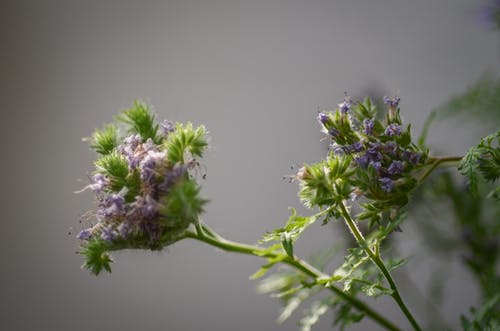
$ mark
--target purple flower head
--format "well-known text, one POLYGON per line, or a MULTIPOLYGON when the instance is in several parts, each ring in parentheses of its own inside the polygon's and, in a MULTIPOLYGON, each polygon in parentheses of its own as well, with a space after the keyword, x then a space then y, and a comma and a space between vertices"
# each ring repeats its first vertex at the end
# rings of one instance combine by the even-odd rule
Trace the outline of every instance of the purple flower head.
POLYGON ((146 195, 145 199, 143 201, 142 209, 142 213, 144 217, 149 219, 153 218, 157 215, 158 209, 158 202, 151 197, 150 195, 146 195))
POLYGON ((179 163, 175 164, 171 171, 170 171, 165 174, 164 180, 160 185, 159 183, 158 189, 163 192, 166 192, 177 182, 187 173, 187 166, 183 164, 179 163))
POLYGON ((371 135, 373 131, 374 125, 375 123, 373 119, 364 119, 363 122, 363 132, 368 135, 371 135))
POLYGON ((105 197, 98 207, 100 207, 97 213, 97 217, 101 220, 107 218, 121 215, 125 209, 125 202, 124 197, 120 194, 110 194, 105 197))
POLYGON ((338 107, 342 114, 345 114, 350 110, 351 104, 348 100, 346 100, 343 102, 338 104, 338 107))
POLYGON ((356 153, 362 151, 363 147, 363 144, 359 141, 345 147, 347 153, 356 153))
POLYGON ((370 165, 378 172, 380 171, 382 167, 381 162, 370 162, 370 165))
POLYGON ((341 114, 348 114, 346 113, 350 110, 352 102, 352 100, 345 92, 344 100, 343 102, 338 104, 338 109, 340 110, 341 114))
POLYGON ((138 134, 134 134, 136 135, 131 135, 127 137, 123 140, 123 144, 126 146, 130 147, 130 148, 133 152, 142 142, 142 137, 138 134))
POLYGON ((134 218, 140 220, 152 220, 158 215, 159 203, 153 198, 149 194, 144 197, 140 196, 136 197, 136 200, 133 204, 133 208, 130 214, 131 218, 134 218))
POLYGON ((396 96, 390 98, 386 96, 384 96, 383 101, 384 104, 389 105, 389 107, 393 108, 397 108, 400 102, 400 98, 396 96))
POLYGON ((330 149, 335 153, 333 154, 339 155, 343 155, 341 154, 347 153, 347 147, 345 146, 340 145, 335 142, 334 142, 330 145, 330 149))
POLYGON ((92 230, 89 228, 81 230, 77 235, 76 238, 82 240, 88 240, 92 235, 92 230))
POLYGON ((118 227, 117 230, 119 234, 122 238, 127 238, 131 232, 131 226, 129 222, 125 221, 126 222, 122 222, 118 227))
POLYGON ((383 151, 388 154, 394 157, 397 153, 397 144, 394 142, 392 141, 390 141, 386 143, 385 144, 383 147, 383 151))
POLYGON ((142 141, 142 137, 137 134, 136 135, 132 135, 125 138, 123 143, 118 147, 118 151, 123 155, 124 155, 127 160, 130 169, 136 169, 139 164, 142 158, 142 154, 138 148, 142 141))
POLYGON ((109 182, 107 178, 102 174, 101 173, 97 173, 92 177, 93 183, 88 186, 91 190, 97 193, 101 193, 108 184, 109 182))
POLYGON ((397 124, 392 123, 388 125, 385 131, 385 133, 386 135, 391 137, 393 136, 397 136, 401 135, 401 126, 397 124))
POLYGON ((328 134, 335 138, 339 136, 340 134, 338 130, 334 128, 330 128, 328 132, 328 134))
POLYGON ((394 175, 401 174, 403 170, 403 162, 399 161, 400 160, 396 160, 392 162, 388 169, 388 173, 391 175, 394 175))
POLYGON ((148 138, 146 142, 142 144, 142 146, 143 152, 147 153, 152 152, 158 152, 158 148, 156 144, 155 144, 151 138, 148 138))
POLYGON ((368 156, 366 155, 365 155, 355 158, 356 163, 362 168, 366 168, 368 165, 370 161, 368 156))
POLYGON ((160 123, 160 130, 162 135, 166 137, 170 133, 174 131, 175 130, 175 126, 173 122, 169 120, 165 119, 160 123))
POLYGON ((403 159, 407 161, 413 165, 417 165, 420 161, 422 155, 420 154, 422 153, 407 151, 409 150, 405 150, 402 155, 403 159))
POLYGON ((322 124, 325 125, 329 120, 328 115, 322 112, 319 112, 317 116, 317 120, 322 124))
POLYGON ((103 227, 101 233, 101 238, 106 241, 112 241, 116 236, 116 231, 113 230, 111 225, 110 225, 103 227))
POLYGON ((367 149, 366 154, 369 158, 370 160, 374 162, 381 161, 382 159, 382 154, 379 152, 380 148, 380 144, 378 143, 370 143, 371 147, 367 149))
POLYGON ((392 191, 394 187, 394 185, 393 181, 389 178, 383 177, 384 178, 380 178, 379 181, 381 185, 382 190, 383 190, 388 193, 392 191))
POLYGON ((143 159, 140 164, 140 172, 141 180, 145 181, 150 183, 154 176, 156 167, 164 160, 165 156, 165 152, 149 151, 143 159))

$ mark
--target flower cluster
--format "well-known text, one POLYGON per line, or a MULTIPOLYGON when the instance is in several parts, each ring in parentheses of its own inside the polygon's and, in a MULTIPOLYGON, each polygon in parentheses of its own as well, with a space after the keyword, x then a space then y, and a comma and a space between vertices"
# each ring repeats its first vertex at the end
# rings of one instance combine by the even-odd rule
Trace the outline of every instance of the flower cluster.
POLYGON ((87 258, 85 266, 97 274, 102 267, 108 268, 98 254, 104 251, 126 248, 140 248, 159 249, 177 240, 188 226, 196 221, 205 201, 199 197, 200 188, 188 171, 198 164, 194 157, 201 157, 207 145, 204 127, 193 128, 191 124, 173 124, 167 120, 155 125, 155 118, 146 104, 136 102, 132 108, 124 112, 118 119, 128 125, 128 134, 123 138, 119 136, 117 127, 112 125, 94 133, 91 146, 100 154, 95 163, 96 168, 93 174, 91 183, 85 188, 95 192, 97 200, 97 208, 94 212, 96 222, 78 232, 77 238, 82 240, 83 253, 87 258))
MULTIPOLYGON (((350 197, 358 198, 363 197, 376 204, 376 211, 382 211, 401 206, 406 204, 408 193, 416 186, 415 172, 425 164, 427 153, 411 142, 410 126, 404 128, 399 113, 400 97, 384 97, 383 101, 389 108, 384 120, 380 120, 377 116, 375 107, 368 98, 361 102, 353 104, 350 98, 346 97, 335 112, 318 112, 317 119, 325 134, 331 138, 330 153, 325 161, 314 165, 307 165, 295 176, 300 180, 302 187, 300 195, 303 201, 309 206, 328 206, 350 197)), ((370 214, 370 218, 375 215, 370 214)))

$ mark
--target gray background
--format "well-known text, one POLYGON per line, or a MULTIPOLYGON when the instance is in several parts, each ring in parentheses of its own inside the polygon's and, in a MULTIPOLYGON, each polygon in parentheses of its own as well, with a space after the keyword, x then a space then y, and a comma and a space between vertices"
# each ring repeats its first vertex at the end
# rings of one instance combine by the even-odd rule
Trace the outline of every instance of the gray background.
MULTIPOLYGON (((499 71, 498 35, 479 24, 476 15, 479 3, 465 0, 303 1, 270 0, 266 1, 0 1, 0 61, 2 217, 0 248, 0 330, 297 330, 294 319, 279 326, 274 322, 280 310, 278 300, 254 293, 256 282, 247 279, 262 263, 257 258, 225 254, 198 242, 184 241, 160 253, 130 251, 115 254, 114 274, 97 278, 80 269, 81 257, 75 254, 78 242, 67 231, 79 231, 78 217, 93 205, 90 193, 72 194, 85 185, 94 155, 80 139, 140 97, 153 103, 159 116, 206 125, 211 130, 212 148, 203 162, 209 175, 203 184, 205 196, 211 199, 204 219, 228 238, 254 243, 264 231, 278 227, 288 218, 287 206, 299 206, 297 187, 282 180, 292 165, 319 160, 325 152, 315 118, 318 108, 336 106, 345 91, 358 98, 375 87, 381 94, 401 94, 403 115, 418 133, 430 110, 467 87, 486 70, 499 71)), ((455 263, 451 269, 443 315, 456 328, 459 314, 477 301, 477 293, 467 273, 455 263)), ((463 153, 482 129, 457 124, 436 126, 429 141, 442 154, 463 153)), ((296 250, 303 256, 337 241, 340 228, 317 226, 305 234, 296 250)), ((423 291, 433 267, 425 262, 407 267, 416 283, 423 291)), ((400 237, 410 255, 423 255, 409 225, 400 237)), ((390 312, 390 317, 408 328, 391 301, 378 300, 379 308, 390 312)), ((353 330, 378 330, 368 320, 353 330)), ((402 294, 417 307, 417 298, 406 288, 402 294)), ((332 316, 325 316, 317 329, 327 329, 332 316)), ((425 309, 415 308, 419 320, 426 320, 425 309)))

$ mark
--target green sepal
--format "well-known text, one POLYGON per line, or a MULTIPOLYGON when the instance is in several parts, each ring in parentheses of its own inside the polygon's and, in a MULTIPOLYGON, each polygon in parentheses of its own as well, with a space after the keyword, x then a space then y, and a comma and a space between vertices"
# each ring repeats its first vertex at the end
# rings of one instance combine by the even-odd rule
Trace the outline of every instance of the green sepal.
POLYGON ((288 232, 283 232, 281 235, 281 243, 283 248, 287 254, 290 258, 294 259, 293 246, 293 242, 292 235, 288 232))
POLYGON ((208 201, 201 198, 199 193, 201 189, 195 181, 189 179, 185 179, 176 184, 171 190, 169 194, 161 200, 163 206, 160 209, 160 213, 165 219, 165 221, 169 227, 177 227, 177 225, 182 225, 186 223, 191 223, 195 222, 203 211, 203 207, 208 201))
POLYGON ((290 252, 291 256, 286 250, 288 249, 283 246, 283 239, 291 244, 296 240, 297 240, 301 233, 310 225, 316 221, 318 215, 308 216, 310 217, 299 216, 294 208, 291 208, 292 213, 284 227, 276 229, 272 231, 265 234, 260 241, 262 243, 273 241, 280 242, 288 255, 293 258, 293 247, 290 252))
POLYGON ((477 196, 478 180, 478 172, 487 180, 492 181, 497 180, 500 175, 500 147, 498 146, 500 143, 500 130, 499 130, 483 138, 478 145, 469 149, 458 165, 459 172, 468 179, 470 191, 473 196, 477 196), (496 147, 492 145, 496 143, 496 147))
POLYGON ((121 121, 129 126, 129 131, 133 133, 139 134, 145 141, 148 139, 152 139, 156 144, 160 143, 162 138, 158 135, 158 124, 155 124, 155 117, 151 110, 149 105, 144 102, 137 100, 135 100, 131 108, 127 110, 123 111, 123 113, 117 116, 117 120, 121 121))
POLYGON ((204 126, 200 126, 194 129, 192 123, 188 123, 186 124, 177 123, 174 132, 170 133, 165 143, 165 146, 167 153, 168 160, 174 164, 178 162, 183 163, 185 154, 187 152, 196 157, 201 157, 209 144, 206 139, 206 130, 204 126))
POLYGON ((95 130, 90 139, 91 143, 90 147, 100 154, 105 155, 110 154, 118 145, 118 135, 116 126, 112 124, 108 124, 103 129, 99 130, 95 130))
POLYGON ((109 250, 109 244, 106 242, 98 238, 94 238, 82 246, 82 250, 80 253, 85 257, 85 261, 82 267, 89 270, 93 274, 97 276, 104 270, 111 273, 111 266, 110 266, 113 261, 111 257, 108 252, 109 250))
POLYGON ((102 156, 95 161, 96 171, 103 174, 110 179, 111 183, 111 190, 117 192, 127 185, 127 178, 129 174, 129 170, 128 163, 124 156, 119 153, 115 150, 109 154, 102 156))
POLYGON ((352 109, 353 112, 356 118, 361 122, 365 119, 370 119, 375 117, 376 115, 376 109, 375 105, 373 105, 370 98, 369 97, 365 97, 364 101, 356 104, 352 109))

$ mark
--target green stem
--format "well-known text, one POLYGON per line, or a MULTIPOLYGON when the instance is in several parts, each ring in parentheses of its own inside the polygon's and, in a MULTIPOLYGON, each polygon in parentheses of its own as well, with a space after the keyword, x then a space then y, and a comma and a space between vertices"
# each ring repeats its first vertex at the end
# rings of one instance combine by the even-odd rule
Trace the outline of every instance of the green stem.
POLYGON ((418 180, 419 184, 423 182, 440 164, 450 162, 458 162, 464 157, 460 156, 449 156, 447 157, 433 158, 429 158, 430 163, 431 161, 430 167, 423 174, 418 180))
MULTIPOLYGON (((329 276, 316 269, 305 261, 296 257, 292 258, 283 254, 268 251, 264 248, 235 242, 223 238, 217 234, 207 226, 200 223, 199 228, 197 226, 197 232, 185 231, 185 237, 197 240, 230 252, 269 258, 282 258, 282 262, 287 264, 301 271, 316 280, 320 278, 329 278, 329 276), (209 236, 204 234, 209 232, 209 236)), ((328 288, 337 295, 357 309, 364 313, 381 326, 388 330, 395 331, 401 331, 400 329, 366 304, 358 299, 345 293, 340 289, 333 285, 329 285, 328 288)))
POLYGON ((339 204, 342 215, 343 216, 349 229, 355 238, 359 246, 363 248, 363 249, 370 258, 377 266, 380 270, 386 279, 392 291, 391 295, 398 305, 410 323, 413 327, 415 331, 420 331, 422 330, 409 310, 402 299, 397 287, 389 271, 385 265, 379 254, 378 249, 372 251, 368 246, 363 235, 350 215, 348 211, 343 202, 339 204))

